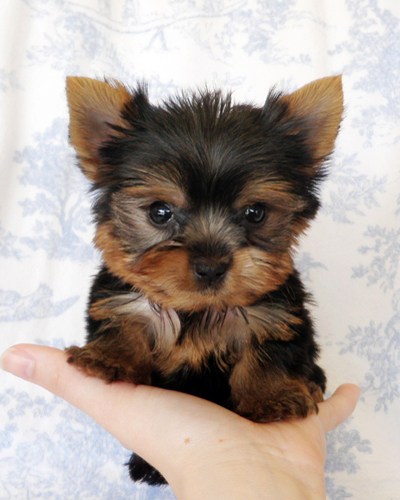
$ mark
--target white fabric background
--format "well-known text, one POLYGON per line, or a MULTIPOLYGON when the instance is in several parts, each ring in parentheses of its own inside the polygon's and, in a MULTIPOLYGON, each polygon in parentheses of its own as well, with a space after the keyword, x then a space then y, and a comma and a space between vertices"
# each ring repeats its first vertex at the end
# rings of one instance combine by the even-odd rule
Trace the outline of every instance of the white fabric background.
MULTIPOLYGON (((318 301, 314 313, 322 351, 321 363, 329 377, 329 393, 345 380, 362 386, 362 398, 352 418, 329 436, 326 470, 328 500, 400 499, 400 166, 400 2, 389 0, 1 0, 0 13, 0 350, 18 342, 34 342, 61 347, 84 340, 84 312, 91 278, 99 261, 91 246, 92 232, 86 182, 74 163, 74 156, 67 143, 67 112, 64 87, 66 75, 111 76, 130 84, 146 78, 154 101, 185 87, 205 84, 234 90, 236 98, 262 104, 272 84, 288 92, 316 78, 343 72, 346 111, 330 175, 323 188, 323 208, 301 246, 297 260, 307 286, 318 301)), ((129 454, 81 413, 42 390, 0 372, 0 499, 173 499, 172 492, 132 484, 123 465, 129 454)))

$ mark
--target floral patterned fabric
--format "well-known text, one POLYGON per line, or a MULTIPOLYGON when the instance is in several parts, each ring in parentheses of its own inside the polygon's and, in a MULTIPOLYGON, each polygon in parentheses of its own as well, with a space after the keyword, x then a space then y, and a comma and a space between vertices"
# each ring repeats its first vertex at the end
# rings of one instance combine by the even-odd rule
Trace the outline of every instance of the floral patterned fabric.
MULTIPOLYGON (((182 88, 204 86, 234 90, 235 99, 262 104, 271 85, 289 92, 314 79, 343 72, 346 111, 329 176, 322 189, 323 206, 307 237, 303 238, 296 259, 306 285, 316 298, 314 317, 322 349, 321 362, 329 378, 328 393, 347 380, 362 386, 361 400, 352 418, 329 435, 326 471, 327 499, 400 500, 400 3, 392 0, 35 0, 1 0, 0 5, 0 333, 0 350, 20 341, 63 347, 73 343, 84 343, 84 314, 90 281, 100 261, 91 244, 93 233, 87 183, 75 164, 74 154, 68 145, 65 76, 113 77, 133 85, 139 80, 148 80, 152 101, 157 101, 182 88)), ((42 499, 173 499, 172 491, 132 484, 123 465, 130 454, 83 414, 41 389, 0 372, 0 500, 42 499)))

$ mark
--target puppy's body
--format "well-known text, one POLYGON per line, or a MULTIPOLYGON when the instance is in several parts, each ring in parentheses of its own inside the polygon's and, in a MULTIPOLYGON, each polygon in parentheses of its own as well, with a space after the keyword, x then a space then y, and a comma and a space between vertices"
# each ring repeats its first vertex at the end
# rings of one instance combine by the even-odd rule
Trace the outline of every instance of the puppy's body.
MULTIPOLYGON (((255 421, 264 422, 306 415, 315 409, 325 389, 325 375, 315 363, 318 351, 310 318, 306 308, 307 295, 293 266, 292 252, 298 238, 315 215, 319 205, 317 194, 318 184, 324 175, 323 164, 333 148, 342 113, 342 97, 340 76, 316 81, 289 95, 270 94, 263 108, 233 104, 229 96, 208 92, 181 96, 158 106, 150 105, 143 87, 130 93, 120 84, 110 84, 83 78, 70 78, 67 87, 71 118, 70 137, 83 171, 92 182, 98 194, 94 208, 97 225, 95 243, 102 253, 104 265, 93 284, 88 311, 88 344, 81 348, 69 347, 70 361, 91 375, 102 377, 108 381, 121 380, 154 385, 190 393, 213 401, 255 421)), ((132 478, 158 484, 164 481, 161 475, 138 457, 131 457, 130 468, 132 478)))

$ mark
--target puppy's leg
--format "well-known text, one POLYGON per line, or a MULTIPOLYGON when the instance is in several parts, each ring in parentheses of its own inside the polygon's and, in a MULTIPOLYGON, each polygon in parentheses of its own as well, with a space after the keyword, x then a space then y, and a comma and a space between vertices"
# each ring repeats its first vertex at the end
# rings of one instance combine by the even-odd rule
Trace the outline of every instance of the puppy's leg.
POLYGON ((150 350, 142 324, 134 323, 121 324, 103 330, 99 336, 82 347, 72 346, 66 349, 69 362, 88 375, 98 377, 110 383, 117 380, 121 380, 139 384, 151 384, 152 359, 150 350))
POLYGON ((258 422, 267 422, 285 420, 298 417, 305 417, 310 413, 319 411, 316 403, 322 401, 322 391, 315 383, 307 381, 304 377, 286 375, 283 370, 265 362, 261 361, 255 350, 250 347, 244 351, 243 356, 233 369, 230 379, 231 395, 235 412, 251 420, 258 422))

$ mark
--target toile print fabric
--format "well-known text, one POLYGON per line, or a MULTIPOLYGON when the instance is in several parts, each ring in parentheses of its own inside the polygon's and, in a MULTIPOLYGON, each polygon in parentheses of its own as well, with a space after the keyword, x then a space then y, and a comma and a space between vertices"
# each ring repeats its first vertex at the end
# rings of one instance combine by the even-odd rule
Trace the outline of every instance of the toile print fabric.
MULTIPOLYGON (((0 351, 20 341, 60 347, 84 342, 84 316, 89 286, 100 260, 91 243, 93 232, 87 183, 75 164, 74 153, 68 145, 65 76, 114 77, 128 84, 146 80, 154 102, 183 88, 205 86, 233 90, 236 100, 262 104, 272 85, 289 92, 314 79, 342 72, 346 109, 329 176, 322 189, 323 206, 306 237, 302 239, 296 259, 306 285, 315 297, 314 317, 322 348, 321 363, 329 375, 328 394, 343 382, 356 382, 362 389, 361 399, 353 416, 327 437, 326 487, 328 500, 400 500, 400 2, 389 0, 45 0, 1 0, 0 9, 0 351)), ((0 500, 55 499, 65 500, 174 499, 171 490, 132 484, 123 465, 130 454, 86 416, 43 390, 2 372, 0 376, 0 500)))

